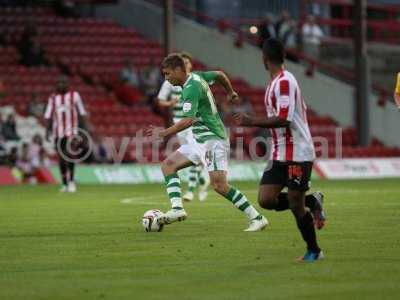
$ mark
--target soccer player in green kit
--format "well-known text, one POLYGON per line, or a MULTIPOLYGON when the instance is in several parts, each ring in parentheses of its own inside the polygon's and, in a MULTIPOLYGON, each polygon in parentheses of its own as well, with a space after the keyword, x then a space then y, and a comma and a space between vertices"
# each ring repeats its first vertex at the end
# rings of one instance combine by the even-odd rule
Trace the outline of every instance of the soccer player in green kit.
POLYGON ((161 168, 165 177, 166 189, 172 205, 172 209, 165 213, 162 222, 169 224, 176 221, 186 220, 187 214, 183 207, 181 193, 181 183, 176 171, 194 165, 202 164, 208 169, 211 185, 215 191, 230 201, 240 210, 245 213, 249 220, 249 227, 244 231, 258 231, 264 229, 268 223, 267 219, 258 212, 241 192, 228 184, 227 177, 228 160, 230 147, 228 138, 223 123, 219 117, 212 92, 204 78, 212 79, 222 85, 226 91, 231 101, 238 99, 238 94, 234 91, 228 77, 221 71, 205 72, 201 75, 193 73, 187 74, 182 56, 178 54, 169 54, 162 63, 162 69, 166 79, 173 85, 182 87, 182 102, 183 118, 172 126, 162 130, 152 127, 147 131, 147 135, 157 138, 165 138, 191 127, 195 140, 190 144, 183 145, 162 162, 161 168))
MULTIPOLYGON (((183 118, 182 102, 180 100, 182 92, 182 86, 174 86, 167 80, 165 80, 161 87, 158 96, 158 104, 162 107, 167 107, 172 109, 173 123, 176 123, 183 118)), ((209 184, 208 180, 203 173, 203 166, 201 165, 189 167, 188 186, 188 191, 181 197, 186 201, 192 201, 194 198, 194 191, 198 186, 198 199, 201 201, 205 201, 208 194, 207 189, 209 184)), ((191 127, 177 133, 176 136, 180 145, 188 144, 192 142, 194 138, 191 127)), ((192 56, 186 52, 180 52, 181 55, 184 61, 187 74, 192 73, 193 63, 192 56)), ((195 72, 201 76, 204 74, 203 78, 211 85, 213 81, 207 81, 213 78, 213 76, 206 75, 210 72, 195 72)))

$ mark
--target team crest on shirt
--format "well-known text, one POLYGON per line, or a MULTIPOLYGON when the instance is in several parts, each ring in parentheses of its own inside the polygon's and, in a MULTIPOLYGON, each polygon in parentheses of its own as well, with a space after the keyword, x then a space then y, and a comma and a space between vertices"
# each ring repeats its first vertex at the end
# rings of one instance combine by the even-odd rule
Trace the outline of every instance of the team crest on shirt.
POLYGON ((188 112, 191 110, 192 106, 192 104, 188 102, 185 102, 183 105, 183 112, 187 113, 188 112))

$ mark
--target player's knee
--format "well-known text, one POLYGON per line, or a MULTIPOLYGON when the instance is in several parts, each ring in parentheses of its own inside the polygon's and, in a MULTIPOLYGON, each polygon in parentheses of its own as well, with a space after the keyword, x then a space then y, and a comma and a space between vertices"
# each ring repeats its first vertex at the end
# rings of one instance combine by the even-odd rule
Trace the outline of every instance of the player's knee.
POLYGON ((258 202, 261 207, 268 210, 272 210, 275 209, 276 205, 276 199, 272 197, 268 196, 259 196, 258 198, 258 202))
POLYGON ((170 160, 167 159, 163 161, 161 165, 161 169, 164 175, 168 175, 176 172, 176 167, 174 162, 170 160))

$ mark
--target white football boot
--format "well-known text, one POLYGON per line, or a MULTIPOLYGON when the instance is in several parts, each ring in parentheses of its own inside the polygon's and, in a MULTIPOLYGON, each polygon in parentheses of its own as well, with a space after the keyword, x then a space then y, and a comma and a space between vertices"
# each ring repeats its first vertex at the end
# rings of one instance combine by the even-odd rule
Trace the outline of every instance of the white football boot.
POLYGON ((170 224, 177 221, 183 221, 187 218, 187 214, 185 210, 183 208, 181 209, 172 209, 168 211, 161 217, 160 218, 160 223, 163 224, 170 224))
POLYGON ((251 220, 248 228, 243 231, 247 232, 251 232, 260 231, 264 229, 269 223, 267 219, 263 216, 260 217, 262 218, 256 218, 251 220))
POLYGON ((189 202, 193 201, 194 197, 194 196, 193 192, 189 191, 185 193, 182 198, 183 200, 189 202))
POLYGON ((77 190, 75 182, 72 181, 68 183, 67 191, 70 193, 75 193, 77 190))

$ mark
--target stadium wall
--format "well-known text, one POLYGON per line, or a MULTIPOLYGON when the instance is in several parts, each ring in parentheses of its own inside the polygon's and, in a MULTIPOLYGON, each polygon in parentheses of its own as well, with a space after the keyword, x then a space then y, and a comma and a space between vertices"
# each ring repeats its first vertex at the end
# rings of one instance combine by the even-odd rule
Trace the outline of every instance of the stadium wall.
MULTIPOLYGON (((190 52, 198 59, 212 68, 222 68, 232 76, 243 78, 254 86, 265 87, 267 76, 262 64, 259 48, 245 44, 240 48, 234 47, 235 37, 221 33, 217 30, 208 28, 190 20, 179 16, 175 16, 173 38, 176 49, 183 49, 190 52)), ((338 121, 342 127, 355 126, 354 95, 354 87, 317 72, 313 77, 307 77, 303 66, 287 62, 287 68, 292 71, 301 83, 304 99, 318 113, 322 115, 329 115, 338 121)), ((96 12, 97 16, 112 18, 123 25, 132 27, 147 37, 162 42, 162 10, 158 7, 140 0, 121 0, 119 5, 97 7, 96 12)), ((377 106, 377 96, 371 93, 370 102, 370 126, 372 135, 377 137, 389 146, 400 146, 397 130, 399 123, 397 108, 390 103, 384 107, 377 106)))
MULTIPOLYGON (((312 176, 312 180, 325 179, 365 179, 400 178, 400 158, 372 158, 367 159, 340 159, 318 160, 314 163, 312 176)), ((164 182, 164 177, 161 171, 159 164, 123 164, 121 165, 80 165, 76 168, 75 179, 80 184, 129 184, 160 183, 164 182)), ((265 161, 231 161, 228 176, 230 181, 259 181, 267 165, 265 161)), ((60 173, 57 166, 54 166, 49 169, 42 169, 35 173, 36 183, 47 184, 57 184, 61 183, 60 173)), ((22 175, 16 168, 0 167, 0 186, 5 185, 13 185, 22 183, 22 175)), ((188 178, 188 169, 184 169, 179 172, 181 178, 188 178)))

